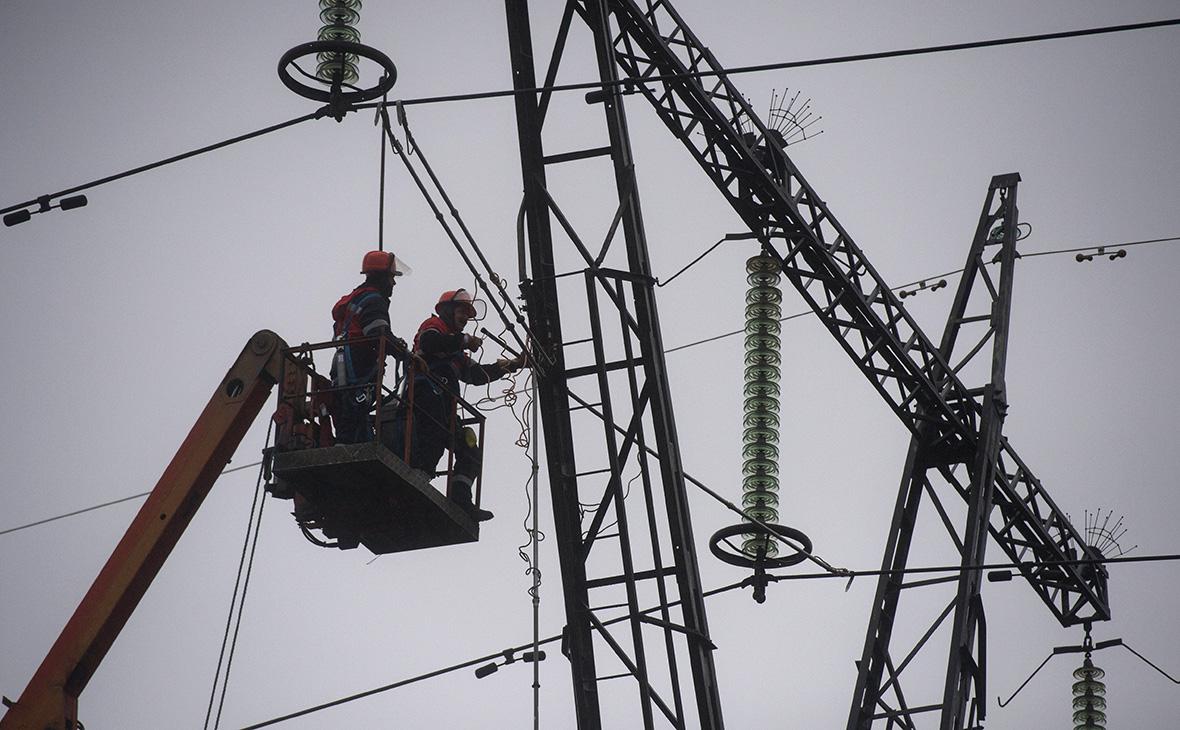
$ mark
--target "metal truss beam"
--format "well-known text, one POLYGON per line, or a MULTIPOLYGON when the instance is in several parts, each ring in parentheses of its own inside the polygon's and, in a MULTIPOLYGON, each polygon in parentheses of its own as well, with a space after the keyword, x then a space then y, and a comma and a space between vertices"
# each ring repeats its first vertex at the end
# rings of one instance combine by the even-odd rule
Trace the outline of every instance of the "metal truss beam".
MULTIPOLYGON (((981 376, 984 384, 972 391, 982 394, 981 427, 974 454, 959 464, 947 464, 929 454, 930 445, 918 434, 912 440, 882 565, 896 572, 905 569, 923 496, 927 495, 949 542, 957 549, 964 569, 983 564, 997 480, 1011 479, 1001 455, 1002 425, 1006 409, 1005 372, 1018 219, 1016 200, 1018 174, 996 176, 990 186, 940 345, 940 353, 960 377, 981 376), (957 492, 969 505, 962 527, 951 519, 940 495, 957 492), (998 278, 987 269, 989 263, 999 263, 998 278)), ((968 568, 953 582, 955 590, 945 608, 913 645, 892 651, 901 642, 893 636, 902 594, 944 601, 950 582, 907 581, 901 571, 882 575, 878 582, 848 723, 849 730, 866 730, 878 721, 907 728, 916 727, 920 715, 937 712, 944 730, 979 727, 985 716, 986 626, 980 593, 981 571, 968 568), (905 670, 938 631, 949 636, 949 653, 941 703, 919 680, 907 686, 905 670), (904 650, 900 663, 893 658, 904 650)))
MULTIPOLYGON (((774 138, 726 74, 722 66, 666 0, 606 0, 618 30, 614 38, 615 59, 629 77, 654 79, 632 87, 645 97, 673 135, 679 139, 749 227, 781 261, 785 275, 903 423, 923 443, 923 457, 930 465, 967 463, 977 451, 985 406, 983 393, 967 388, 939 349, 928 338, 774 138)), ((989 531, 1008 557, 1023 564, 1023 576, 1063 625, 1110 618, 1105 573, 1085 567, 1055 565, 1091 554, 1080 535, 1006 439, 1001 439, 994 469, 993 502, 1003 519, 989 524, 989 531)))
MULTIPOLYGON (((536 92, 516 94, 516 106, 524 188, 522 212, 530 266, 522 286, 543 367, 538 369, 539 405, 543 424, 567 619, 565 648, 571 664, 578 728, 602 727, 602 682, 633 678, 643 727, 722 728, 723 723, 667 376, 658 314, 624 110, 618 88, 595 100, 603 115, 607 144, 546 156, 542 139, 546 117, 557 99, 536 92), (596 251, 562 208, 576 199, 580 188, 561 189, 548 182, 549 166, 586 164, 609 155, 618 203, 601 221, 605 235, 596 251), (696 701, 697 723, 690 722, 684 696, 689 678, 696 701), (612 633, 608 626, 623 610, 626 629, 612 633), (595 416, 594 429, 579 428, 583 414, 595 416), (599 676, 604 667, 614 665, 623 671, 599 676), (651 605, 662 606, 654 617, 642 614, 651 605), (559 271, 557 266, 573 259, 572 269, 559 271)), ((600 77, 608 84, 618 80, 607 9, 603 2, 568 2, 547 64, 546 85, 556 78, 574 14, 580 16, 592 33, 600 77)), ((505 0, 515 89, 535 89, 535 70, 526 0, 505 0)))

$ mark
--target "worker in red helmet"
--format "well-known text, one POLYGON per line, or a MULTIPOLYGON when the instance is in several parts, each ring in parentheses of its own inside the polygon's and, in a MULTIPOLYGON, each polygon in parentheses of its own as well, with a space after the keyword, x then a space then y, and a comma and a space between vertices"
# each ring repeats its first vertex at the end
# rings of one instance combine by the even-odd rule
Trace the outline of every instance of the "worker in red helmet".
POLYGON ((366 276, 363 282, 339 300, 332 309, 334 339, 341 342, 334 356, 331 369, 332 382, 338 389, 338 408, 335 414, 336 440, 341 443, 362 443, 373 439, 374 431, 370 413, 375 406, 377 395, 373 386, 379 369, 377 341, 351 344, 355 338, 383 335, 391 337, 393 348, 385 353, 403 360, 409 356, 406 343, 392 334, 390 327, 390 300, 397 278, 410 272, 409 268, 391 252, 378 250, 365 253, 360 272, 366 276))
MULTIPOLYGON (((469 429, 460 429, 457 434, 450 431, 459 395, 459 383, 484 384, 497 380, 525 365, 526 356, 499 360, 491 364, 480 364, 467 353, 481 349, 483 339, 463 331, 469 322, 479 317, 478 305, 483 305, 464 289, 443 292, 435 306, 435 314, 421 323, 413 343, 413 352, 424 361, 427 373, 416 373, 414 380, 413 413, 409 457, 410 467, 433 473, 448 446, 455 451, 455 466, 451 474, 450 497, 474 519, 480 521, 492 519, 492 512, 474 507, 472 489, 481 461, 474 433, 469 429)), ((405 433, 404 414, 399 428, 392 429, 393 441, 390 445, 395 453, 401 454, 405 433)))

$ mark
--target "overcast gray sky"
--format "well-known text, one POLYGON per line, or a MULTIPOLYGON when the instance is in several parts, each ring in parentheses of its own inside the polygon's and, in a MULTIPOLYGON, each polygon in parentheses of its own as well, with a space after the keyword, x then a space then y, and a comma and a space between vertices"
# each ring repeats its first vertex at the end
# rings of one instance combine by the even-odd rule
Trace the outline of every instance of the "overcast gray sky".
MULTIPOLYGON (((356 283, 359 259, 376 241, 378 137, 368 113, 321 120, 87 192, 91 205, 0 231, 0 326, 9 373, 0 428, 0 530, 150 489, 250 333, 269 327, 294 344, 328 337, 331 304, 356 283)), ((800 89, 822 116, 823 135, 789 150, 800 168, 889 283, 898 284, 961 267, 992 175, 1021 172, 1020 217, 1034 226, 1023 253, 1180 235, 1177 205, 1180 36, 1171 28, 1032 45, 750 75, 737 83, 761 110, 773 89, 800 89)), ((0 47, 0 206, 28 199, 312 111, 315 105, 285 90, 274 72, 279 55, 318 29, 316 2, 89 3, 5 2, 5 41, 0 47)), ((491 414, 484 503, 497 513, 479 544, 383 557, 315 549, 303 541, 281 502, 267 507, 222 727, 238 727, 519 644, 532 634, 527 576, 518 556, 529 466, 507 413, 491 414)), ((1077 264, 1070 255, 1027 258, 1017 268, 1009 362, 1007 434, 1060 506, 1081 522, 1083 510, 1114 509, 1140 554, 1180 553, 1174 528, 1180 509, 1173 421, 1180 404, 1173 374, 1180 324, 1172 298, 1180 244, 1131 247, 1125 259, 1077 264)), ((819 323, 805 317, 784 325, 783 522, 805 529, 829 562, 861 570, 878 566, 908 442, 905 430, 819 323)), ((81 699, 88 728, 198 727, 203 719, 255 475, 246 469, 220 480, 81 699)), ((778 583, 762 606, 736 590, 707 602, 728 726, 826 728, 844 725, 872 596, 872 580, 778 583)), ((723 64, 766 63, 1176 17, 1177 2, 812 3, 679 1, 675 5, 723 64)), ((0 537, 0 691, 16 698, 135 513, 133 502, 0 537)), ((491 261, 516 288, 515 218, 521 189, 512 101, 501 100, 412 107, 414 131, 491 261)), ((500 3, 370 3, 362 10, 361 35, 399 65, 394 96, 406 98, 510 87, 505 21, 500 3)), ((1024 583, 984 584, 989 633, 989 728, 1068 727, 1074 657, 1055 659, 1009 708, 996 707, 1056 645, 1080 643, 1081 630, 1062 630, 1024 583)), ((664 278, 741 223, 640 97, 626 99, 654 269, 664 278)), ((517 664, 479 681, 467 670, 291 722, 284 727, 523 727, 532 721, 531 671, 517 664)), ((740 496, 741 340, 733 337, 668 355, 686 469, 732 499, 740 496)), ((410 335, 439 293, 471 280, 402 171, 390 168, 386 240, 415 269, 394 294, 394 330, 410 335)), ((1111 567, 1112 622, 1095 628, 1095 639, 1119 637, 1175 674, 1180 671, 1178 566, 1174 562, 1111 567)), ((745 243, 728 244, 658 294, 665 343, 671 347, 741 327, 745 243)), ((1110 727, 1161 727, 1178 715, 1180 691, 1127 653, 1108 649, 1094 658, 1107 672, 1110 727)), ((602 139, 599 118, 576 93, 557 104, 547 149, 565 151, 602 139)), ((725 585, 743 574, 707 556, 707 536, 734 519, 697 491, 690 497, 705 586, 725 585)), ((554 650, 542 667, 542 726, 572 727, 568 663, 554 650)), ((563 621, 554 538, 542 543, 542 635, 558 633, 563 621)), ((940 333, 953 286, 905 301, 928 333, 940 333)), ((570 216, 597 232, 608 179, 590 177, 570 216)), ((594 79, 585 33, 578 27, 560 81, 594 79)), ((532 16, 538 55, 548 52, 561 4, 537 3, 532 16)), ((636 726, 634 692, 610 694, 610 727, 636 726)), ((262 417, 240 447, 234 464, 256 461, 266 433, 262 417)), ((942 563, 943 550, 920 544, 910 564, 942 563)), ((801 311, 802 299, 788 291, 783 309, 801 311)))

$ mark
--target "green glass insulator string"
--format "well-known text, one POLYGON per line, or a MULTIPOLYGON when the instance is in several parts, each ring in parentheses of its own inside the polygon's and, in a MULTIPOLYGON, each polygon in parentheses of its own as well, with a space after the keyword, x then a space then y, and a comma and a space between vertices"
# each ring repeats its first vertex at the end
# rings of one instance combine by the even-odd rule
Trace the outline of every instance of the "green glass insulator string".
POLYGON ((1105 675, 1105 671, 1094 665, 1088 653, 1082 666, 1073 672, 1073 677, 1078 680, 1073 685, 1073 712, 1074 730, 1106 730, 1106 714, 1105 685, 1101 680, 1105 675))
MULTIPOLYGON (((743 505, 749 515, 763 522, 772 523, 778 520, 778 457, 781 365, 780 344, 781 291, 779 287, 781 268, 776 260, 764 253, 747 260, 747 282, 749 286, 746 297, 744 414, 743 425, 743 505)), ((774 557, 778 552, 776 541, 767 535, 752 535, 743 541, 742 552, 753 558, 774 557)))
MULTIPOLYGON (((363 0, 320 0, 320 19, 324 24, 319 30, 318 41, 343 41, 357 43, 361 40, 359 31, 355 27, 359 20, 363 0)), ((316 77, 327 83, 341 82, 354 85, 359 79, 357 65, 359 58, 354 54, 334 53, 329 52, 317 54, 316 77)))

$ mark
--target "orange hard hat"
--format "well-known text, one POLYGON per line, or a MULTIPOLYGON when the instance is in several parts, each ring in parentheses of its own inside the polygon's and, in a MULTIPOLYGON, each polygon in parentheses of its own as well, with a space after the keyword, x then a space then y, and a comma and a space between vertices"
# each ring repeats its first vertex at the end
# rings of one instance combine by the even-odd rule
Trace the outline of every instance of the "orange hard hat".
POLYGON ((400 276, 410 273, 409 267, 401 260, 391 252, 378 250, 374 250, 365 254, 362 263, 362 268, 360 273, 364 274, 390 272, 395 276, 400 276))
POLYGON ((467 309, 470 317, 474 318, 478 315, 475 305, 475 301, 471 294, 464 289, 446 291, 441 294, 439 299, 434 308, 437 314, 442 315, 444 307, 448 305, 453 305, 467 309))

